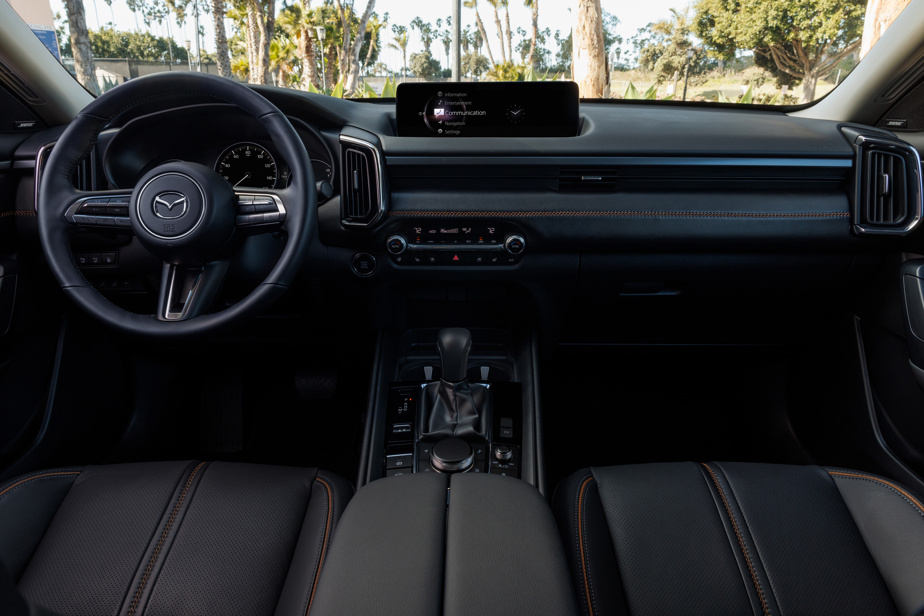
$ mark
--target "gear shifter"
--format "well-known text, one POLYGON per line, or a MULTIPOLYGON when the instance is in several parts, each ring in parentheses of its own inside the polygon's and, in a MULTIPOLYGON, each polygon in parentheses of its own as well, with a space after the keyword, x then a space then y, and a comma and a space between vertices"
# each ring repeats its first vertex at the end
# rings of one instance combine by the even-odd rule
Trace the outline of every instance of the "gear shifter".
POLYGON ((438 345, 442 367, 442 379, 450 383, 456 383, 466 380, 468 357, 471 347, 471 333, 465 328, 447 328, 440 331, 438 337, 438 345))
POLYGON ((462 328, 448 328, 440 331, 437 339, 442 365, 442 377, 439 381, 428 383, 425 388, 421 407, 421 438, 432 439, 454 438, 475 441, 487 440, 487 428, 490 424, 491 390, 482 384, 470 384, 466 378, 468 358, 472 342, 470 331, 462 328))

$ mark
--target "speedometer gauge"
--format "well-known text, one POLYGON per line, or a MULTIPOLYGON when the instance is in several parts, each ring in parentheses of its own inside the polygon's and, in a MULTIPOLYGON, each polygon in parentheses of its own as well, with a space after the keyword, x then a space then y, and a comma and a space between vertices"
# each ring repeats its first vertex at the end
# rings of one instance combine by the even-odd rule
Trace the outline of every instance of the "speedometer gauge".
POLYGON ((264 147, 251 143, 239 143, 228 148, 219 158, 215 170, 234 187, 275 188, 277 181, 277 168, 274 159, 264 147))

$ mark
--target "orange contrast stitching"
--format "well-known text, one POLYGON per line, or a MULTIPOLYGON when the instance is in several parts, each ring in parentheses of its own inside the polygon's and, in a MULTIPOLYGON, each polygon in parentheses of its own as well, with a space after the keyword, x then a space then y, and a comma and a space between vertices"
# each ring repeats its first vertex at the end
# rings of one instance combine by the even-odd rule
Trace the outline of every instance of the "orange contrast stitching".
POLYGON ((177 502, 148 565, 144 576, 133 600, 131 608, 129 612, 129 616, 133 616, 147 581, 158 558, 161 549, 169 533, 189 489, 195 477, 199 471, 206 462, 200 462, 191 473, 177 502))
POLYGON ((65 472, 58 472, 41 474, 23 479, 17 482, 0 492, 0 497, 18 486, 31 481, 34 480, 46 477, 59 476, 76 475, 80 474, 80 471, 69 471, 65 472))
POLYGON ((759 582, 757 579, 749 554, 739 530, 737 523, 724 493, 715 474, 708 464, 702 463, 712 477, 722 500, 738 540, 739 544, 747 563, 752 579, 757 591, 765 615, 769 616, 769 610, 759 582))
POLYGON ((890 487, 897 491, 910 501, 924 514, 924 506, 904 490, 898 486, 892 483, 879 478, 867 475, 828 470, 829 474, 839 476, 861 478, 875 481, 890 487))
POLYGON ((327 519, 324 534, 324 539, 314 582, 312 588, 306 615, 310 613, 311 608, 317 587, 326 552, 329 536, 332 513, 332 505, 333 501, 332 494, 332 490, 330 484, 322 478, 316 477, 315 480, 321 483, 326 488, 328 499, 328 506, 327 519))
POLYGON ((588 576, 584 553, 583 526, 583 518, 582 511, 584 499, 584 494, 589 483, 594 477, 587 477, 584 481, 581 486, 579 493, 578 510, 578 538, 579 542, 582 572, 589 615, 593 616, 593 610, 588 580, 588 576))

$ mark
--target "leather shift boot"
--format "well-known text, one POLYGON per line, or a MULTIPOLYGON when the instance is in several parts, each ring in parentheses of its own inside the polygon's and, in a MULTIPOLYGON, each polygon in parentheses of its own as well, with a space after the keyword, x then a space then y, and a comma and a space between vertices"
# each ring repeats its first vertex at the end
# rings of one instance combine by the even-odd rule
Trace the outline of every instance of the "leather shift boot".
POLYGON ((489 388, 480 384, 472 384, 467 381, 452 383, 441 380, 427 384, 423 395, 421 420, 422 438, 436 438, 487 439, 487 430, 492 404, 492 396, 489 388))

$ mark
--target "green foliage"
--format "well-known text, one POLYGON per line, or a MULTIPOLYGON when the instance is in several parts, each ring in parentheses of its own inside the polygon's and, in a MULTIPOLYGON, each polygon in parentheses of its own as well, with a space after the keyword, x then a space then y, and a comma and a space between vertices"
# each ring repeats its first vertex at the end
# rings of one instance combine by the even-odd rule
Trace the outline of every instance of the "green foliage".
MULTIPOLYGON (((96 31, 89 31, 91 48, 94 58, 145 60, 148 61, 169 62, 169 50, 168 45, 172 47, 174 62, 179 63, 186 63, 188 59, 187 49, 178 46, 174 41, 159 37, 147 32, 123 32, 107 28, 96 31)), ((62 56, 72 57, 72 51, 69 37, 65 37, 61 50, 62 56)))
POLYGON ((415 53, 410 56, 409 69, 414 76, 428 80, 432 80, 440 76, 441 68, 441 63, 433 57, 429 51, 424 51, 419 53, 415 53))
POLYGON ((396 92, 397 84, 395 79, 390 77, 386 79, 386 81, 380 98, 396 98, 396 92))
POLYGON ((623 98, 629 100, 636 100, 641 99, 641 96, 637 89, 631 81, 629 83, 625 92, 623 98))
POLYGON ((691 36, 692 32, 691 21, 688 12, 671 9, 671 17, 640 29, 633 39, 633 44, 636 49, 640 66, 653 73, 658 83, 687 78, 690 83, 698 83, 707 66, 706 55, 702 49, 694 48, 691 36), (688 53, 692 51, 692 57, 688 60, 688 53))
POLYGON ((466 53, 462 58, 462 71, 463 75, 477 78, 487 73, 490 68, 490 64, 487 58, 479 53, 475 52, 466 53))
POLYGON ((754 50, 756 64, 770 71, 777 79, 777 85, 791 85, 795 80, 806 79, 805 96, 811 99, 817 78, 831 71, 838 63, 856 50, 859 46, 865 12, 866 0, 696 0, 695 33, 718 54, 731 59, 738 50, 754 50))
POLYGON ((487 77, 494 81, 519 81, 521 78, 521 67, 511 62, 501 63, 499 62, 487 73, 487 77))
POLYGON ((343 98, 344 91, 344 87, 343 78, 340 78, 333 89, 329 94, 331 97, 338 98, 343 98))

